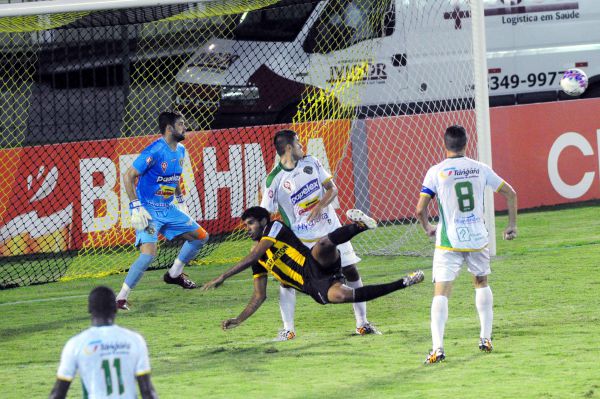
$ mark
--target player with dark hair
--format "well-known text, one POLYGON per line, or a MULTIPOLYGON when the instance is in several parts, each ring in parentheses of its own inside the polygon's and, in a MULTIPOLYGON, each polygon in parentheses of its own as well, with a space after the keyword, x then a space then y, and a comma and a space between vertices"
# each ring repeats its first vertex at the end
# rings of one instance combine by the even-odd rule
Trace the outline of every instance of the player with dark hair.
POLYGON ((162 112, 158 119, 162 137, 143 150, 123 177, 125 189, 130 199, 131 223, 136 231, 135 245, 140 247, 140 255, 130 268, 117 298, 118 308, 129 310, 128 295, 137 284, 145 271, 156 257, 158 236, 159 232, 168 239, 181 238, 186 240, 171 268, 163 276, 165 283, 178 285, 185 289, 196 289, 196 284, 183 273, 184 266, 194 259, 208 239, 208 233, 194 220, 189 216, 187 206, 181 188, 181 178, 185 157, 185 148, 180 142, 185 139, 185 123, 181 114, 170 112, 162 112))
POLYGON ((109 287, 99 286, 92 290, 88 298, 88 310, 91 315, 91 327, 70 339, 63 349, 56 382, 50 394, 49 399, 60 399, 65 398, 75 375, 79 372, 83 388, 83 397, 104 398, 136 398, 136 381, 143 399, 159 398, 150 379, 150 366, 146 344, 142 336, 132 331, 113 324, 117 310, 114 292, 109 287))
MULTIPOLYGON (((306 246, 311 247, 321 238, 342 225, 332 205, 339 192, 332 176, 316 157, 305 155, 296 132, 288 129, 277 131, 272 142, 281 160, 267 176, 264 185, 261 206, 273 213, 278 212, 284 222, 306 246)), ((279 301, 283 327, 276 340, 283 341, 295 338, 294 316, 296 301, 295 290, 282 284, 279 289, 279 301)), ((347 285, 354 289, 364 286, 356 265, 360 260, 349 241, 339 246, 342 270, 347 285)), ((367 320, 367 307, 365 302, 353 303, 356 325, 356 333, 362 335, 381 333, 367 320)))
POLYGON ((266 298, 267 274, 272 274, 279 282, 311 296, 319 304, 358 302, 368 301, 421 282, 425 279, 422 271, 417 271, 390 283, 364 286, 355 289, 345 285, 341 269, 340 255, 337 246, 348 241, 361 232, 378 227, 376 221, 356 209, 348 210, 347 215, 354 223, 337 228, 321 239, 309 250, 286 225, 279 221, 271 221, 269 212, 261 207, 251 207, 243 213, 242 218, 250 236, 257 244, 244 259, 224 273, 204 285, 203 289, 218 287, 228 278, 252 266, 254 281, 254 294, 245 309, 237 317, 223 321, 222 328, 229 329, 237 326, 256 312, 266 298))
POLYGON ((504 231, 504 239, 511 240, 516 238, 517 198, 514 189, 486 165, 466 157, 467 134, 464 127, 456 125, 447 128, 444 135, 444 143, 447 159, 429 169, 424 180, 416 210, 417 217, 428 236, 437 236, 433 262, 434 295, 431 306, 431 329, 433 346, 425 361, 426 364, 436 363, 445 359, 443 343, 445 325, 448 315, 448 299, 454 282, 464 262, 468 265, 468 270, 473 276, 473 282, 475 289, 475 301, 480 320, 479 350, 491 352, 493 348, 491 339, 493 315, 493 296, 486 277, 491 273, 488 243, 488 233, 484 221, 484 190, 487 185, 507 199, 509 224, 504 231), (438 225, 431 225, 428 216, 428 205, 434 196, 438 197, 440 220, 438 225))

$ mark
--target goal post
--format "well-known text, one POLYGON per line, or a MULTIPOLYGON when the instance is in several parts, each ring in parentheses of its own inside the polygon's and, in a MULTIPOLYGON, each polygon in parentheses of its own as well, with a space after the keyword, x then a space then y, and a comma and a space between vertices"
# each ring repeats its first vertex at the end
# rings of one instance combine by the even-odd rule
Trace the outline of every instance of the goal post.
MULTIPOLYGON (((480 161, 492 167, 492 150, 489 109, 489 97, 487 81, 487 72, 488 74, 486 51, 486 38, 484 14, 484 5, 483 0, 471 0, 471 9, 473 24, 472 30, 475 90, 476 128, 478 140, 478 153, 480 161)), ((496 244, 494 196, 490 188, 486 188, 484 196, 485 206, 485 221, 489 234, 489 248, 491 257, 496 255, 496 244)))
MULTIPOLYGON (((489 150, 489 120, 486 114, 485 70, 485 43, 477 42, 475 4, 467 0, 317 0, 135 1, 133 8, 106 9, 108 1, 44 1, 55 6, 51 15, 22 10, 10 17, 0 5, 0 49, 4 56, 0 64, 0 129, 0 287, 4 287, 124 272, 137 255, 122 176, 143 148, 159 137, 156 118, 159 112, 171 109, 181 112, 188 123, 183 179, 190 213, 212 236, 195 265, 234 261, 244 255, 250 246, 238 220, 244 208, 257 204, 261 184, 277 160, 272 143, 273 134, 282 127, 297 130, 308 153, 316 156, 333 174, 340 193, 334 205, 343 223, 346 209, 358 207, 378 220, 380 228, 357 237, 353 244, 359 255, 431 255, 433 246, 415 220, 414 209, 427 167, 444 159, 442 136, 447 125, 462 124, 470 134, 467 155, 476 158, 489 150), (488 142, 482 148, 482 135, 487 128, 488 142), (97 8, 74 8, 75 3, 97 8)), ((170 266, 181 244, 160 238, 159 255, 153 268, 170 266)))

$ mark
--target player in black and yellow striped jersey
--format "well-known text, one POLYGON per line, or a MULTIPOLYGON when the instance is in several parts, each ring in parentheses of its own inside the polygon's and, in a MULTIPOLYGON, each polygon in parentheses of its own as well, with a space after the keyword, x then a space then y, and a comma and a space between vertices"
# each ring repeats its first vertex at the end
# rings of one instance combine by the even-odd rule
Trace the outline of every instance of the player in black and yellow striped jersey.
POLYGON ((222 324, 223 329, 234 328, 256 312, 266 298, 267 274, 271 274, 279 281, 284 284, 309 295, 319 304, 358 302, 368 301, 421 282, 425 279, 423 272, 419 270, 390 283, 374 285, 369 285, 354 289, 344 284, 344 278, 341 272, 340 258, 337 245, 348 241, 357 234, 377 226, 377 222, 357 209, 351 209, 346 214, 354 223, 340 227, 319 240, 312 250, 305 246, 288 227, 278 221, 270 221, 270 214, 265 208, 253 207, 245 211, 242 217, 251 238, 258 243, 247 256, 229 270, 204 285, 203 290, 218 287, 228 278, 252 266, 254 281, 254 293, 247 306, 237 317, 225 320, 222 324))

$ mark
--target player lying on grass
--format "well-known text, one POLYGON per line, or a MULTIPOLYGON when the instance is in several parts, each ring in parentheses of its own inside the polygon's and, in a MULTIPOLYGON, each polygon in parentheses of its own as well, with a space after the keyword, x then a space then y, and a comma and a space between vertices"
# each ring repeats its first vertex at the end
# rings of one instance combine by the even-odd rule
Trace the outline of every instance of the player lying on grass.
POLYGON ((228 278, 252 266, 254 281, 254 293, 245 309, 236 317, 222 322, 222 329, 230 329, 236 327, 256 312, 266 298, 267 274, 271 273, 278 281, 310 296, 319 304, 358 302, 368 301, 423 281, 425 275, 420 270, 387 284, 369 285, 354 289, 345 285, 341 270, 340 255, 336 246, 348 241, 361 232, 376 228, 377 222, 357 209, 348 210, 347 215, 354 223, 340 227, 319 240, 312 250, 305 246, 288 227, 278 221, 270 221, 270 213, 262 207, 252 207, 243 212, 242 219, 251 237, 257 244, 248 255, 236 265, 216 278, 205 284, 201 289, 205 290, 219 286, 228 278))

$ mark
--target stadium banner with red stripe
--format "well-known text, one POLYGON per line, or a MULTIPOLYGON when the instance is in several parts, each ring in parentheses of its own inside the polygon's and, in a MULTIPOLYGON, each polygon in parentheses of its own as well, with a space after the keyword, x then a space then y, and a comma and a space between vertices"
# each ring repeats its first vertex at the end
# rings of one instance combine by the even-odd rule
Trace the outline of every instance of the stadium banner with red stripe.
MULTIPOLYGON (((132 148, 141 150, 159 136, 150 136, 6 149, 0 150, 0 185, 11 187, 10 194, 0 197, 0 256, 7 256, 81 249, 87 246, 111 246, 133 243, 134 233, 129 222, 128 199, 122 183, 122 176, 138 154, 131 153, 132 148)), ((519 196, 519 208, 528 208, 600 199, 600 99, 583 100, 496 108, 491 109, 493 166, 497 173, 513 185, 519 196)), ((184 171, 184 188, 192 203, 201 205, 190 207, 191 215, 212 234, 228 233, 240 224, 239 217, 245 208, 258 203, 260 186, 276 160, 272 139, 275 132, 288 126, 270 125, 245 128, 243 135, 236 129, 188 133, 184 143, 188 151, 184 171)), ((369 119, 365 121, 367 137, 368 197, 377 220, 397 220, 414 216, 402 214, 397 210, 414 208, 424 174, 429 166, 443 159, 442 142, 443 132, 431 131, 427 128, 438 115, 430 114, 369 119), (439 151, 425 151, 410 145, 414 135, 439 135, 439 151), (399 162, 414 166, 397 176, 386 174, 386 163, 399 162), (375 145, 373 138, 382 130, 391 146, 375 145), (398 131, 395 118, 406 118, 412 131, 398 131)), ((355 176, 350 145, 340 148, 340 135, 348 136, 351 121, 318 122, 319 135, 303 135, 305 148, 336 173, 336 181, 340 189, 339 208, 344 210, 355 206, 355 176)), ((507 209, 505 204, 497 195, 496 210, 507 209)), ((309 131, 316 127, 309 123, 293 128, 309 131)))

